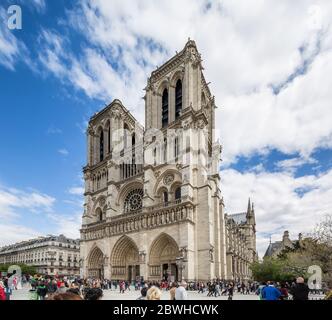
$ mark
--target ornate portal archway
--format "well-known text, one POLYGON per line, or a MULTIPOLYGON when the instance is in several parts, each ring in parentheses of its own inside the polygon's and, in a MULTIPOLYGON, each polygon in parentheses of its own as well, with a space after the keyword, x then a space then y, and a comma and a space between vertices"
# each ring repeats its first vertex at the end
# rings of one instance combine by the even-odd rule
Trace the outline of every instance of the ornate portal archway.
POLYGON ((102 251, 97 247, 94 247, 91 251, 88 257, 88 277, 102 279, 104 276, 104 255, 102 251))
POLYGON ((176 259, 179 255, 179 248, 175 240, 170 236, 162 232, 152 243, 150 250, 149 259, 149 278, 152 280, 158 280, 163 279, 173 281, 179 281, 179 275, 177 263, 176 259))
POLYGON ((112 252, 111 261, 111 265, 112 269, 111 274, 112 279, 119 280, 135 280, 140 274, 139 256, 139 252, 137 247, 133 240, 127 236, 122 236, 116 243, 113 248, 112 252))

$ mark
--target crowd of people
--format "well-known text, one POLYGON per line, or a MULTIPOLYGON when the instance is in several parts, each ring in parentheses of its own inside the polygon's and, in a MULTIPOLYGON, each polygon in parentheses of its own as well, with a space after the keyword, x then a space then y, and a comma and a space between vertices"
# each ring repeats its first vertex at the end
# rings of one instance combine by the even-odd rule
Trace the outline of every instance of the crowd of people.
MULTIPOLYGON (((20 289, 22 286, 29 286, 30 300, 98 300, 102 298, 104 290, 113 290, 123 294, 128 291, 138 291, 138 296, 137 300, 160 300, 163 292, 167 292, 168 299, 173 300, 188 300, 188 291, 194 291, 200 294, 210 297, 228 296, 228 300, 232 300, 235 292, 244 295, 258 295, 260 300, 308 300, 310 290, 305 283, 303 278, 299 277, 292 283, 287 282, 283 283, 269 281, 265 283, 251 282, 239 282, 221 280, 217 279, 209 282, 185 282, 184 280, 180 282, 163 280, 159 281, 145 281, 142 279, 135 281, 96 279, 91 278, 87 279, 64 277, 57 277, 34 275, 36 276, 25 276, 20 279, 14 276, 0 278, 0 300, 10 300, 13 291, 20 289)), ((326 294, 325 299, 332 300, 332 290, 326 294)))

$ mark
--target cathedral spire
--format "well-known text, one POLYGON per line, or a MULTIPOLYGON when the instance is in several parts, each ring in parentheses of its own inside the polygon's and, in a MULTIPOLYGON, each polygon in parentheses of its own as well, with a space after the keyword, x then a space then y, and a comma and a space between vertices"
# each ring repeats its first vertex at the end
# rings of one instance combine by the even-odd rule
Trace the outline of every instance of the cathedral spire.
POLYGON ((247 213, 247 217, 250 217, 251 213, 251 202, 249 197, 248 204, 247 213))

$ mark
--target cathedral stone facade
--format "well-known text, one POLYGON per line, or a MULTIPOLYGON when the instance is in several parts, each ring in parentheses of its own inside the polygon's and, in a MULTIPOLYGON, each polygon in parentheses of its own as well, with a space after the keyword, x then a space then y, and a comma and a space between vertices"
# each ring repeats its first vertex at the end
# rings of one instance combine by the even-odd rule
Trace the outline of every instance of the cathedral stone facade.
POLYGON ((84 168, 85 190, 85 201, 81 235, 81 246, 82 276, 124 280, 132 280, 140 277, 146 280, 202 280, 250 277, 249 265, 256 257, 254 210, 250 211, 245 221, 236 221, 224 213, 224 205, 220 188, 219 164, 221 153, 221 146, 215 138, 215 102, 203 74, 202 60, 194 41, 189 40, 183 50, 153 72, 148 79, 145 91, 145 128, 140 125, 120 100, 116 100, 92 117, 87 130, 87 164, 84 168))

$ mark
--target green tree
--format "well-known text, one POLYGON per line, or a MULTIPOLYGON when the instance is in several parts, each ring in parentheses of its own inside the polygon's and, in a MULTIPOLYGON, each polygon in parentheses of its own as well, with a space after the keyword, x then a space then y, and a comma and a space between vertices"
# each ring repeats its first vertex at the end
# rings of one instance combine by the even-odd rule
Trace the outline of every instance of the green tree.
POLYGON ((251 266, 252 273, 254 279, 261 282, 272 281, 276 281, 280 282, 293 280, 296 276, 301 275, 298 270, 293 269, 289 268, 287 261, 281 259, 267 258, 263 260, 265 261, 253 263, 251 266))

